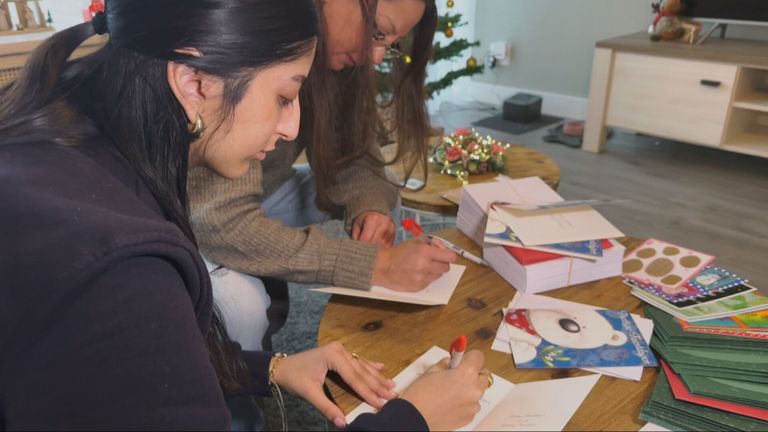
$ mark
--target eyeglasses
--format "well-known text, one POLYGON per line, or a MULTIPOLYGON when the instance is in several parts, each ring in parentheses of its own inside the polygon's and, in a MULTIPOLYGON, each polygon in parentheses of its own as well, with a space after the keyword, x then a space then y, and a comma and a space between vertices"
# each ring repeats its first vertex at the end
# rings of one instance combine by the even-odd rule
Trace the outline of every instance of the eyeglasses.
POLYGON ((386 39, 387 35, 383 33, 374 21, 373 32, 373 43, 387 50, 383 59, 389 61, 397 59, 402 59, 407 63, 411 63, 411 57, 400 50, 399 41, 392 44, 387 44, 386 39))

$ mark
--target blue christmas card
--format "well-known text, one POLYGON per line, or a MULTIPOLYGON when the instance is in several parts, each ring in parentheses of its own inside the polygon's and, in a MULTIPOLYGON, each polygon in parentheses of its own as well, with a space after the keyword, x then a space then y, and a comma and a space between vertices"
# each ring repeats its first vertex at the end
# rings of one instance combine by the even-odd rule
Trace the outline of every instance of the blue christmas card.
POLYGON ((521 247, 566 256, 573 256, 591 260, 594 260, 603 256, 603 248, 601 240, 588 240, 573 242, 557 243, 535 246, 527 246, 523 244, 511 228, 503 222, 502 218, 498 217, 499 211, 492 203, 489 213, 484 240, 487 243, 521 247))
POLYGON ((510 346, 517 368, 575 368, 592 367, 657 366, 657 361, 629 313, 624 311, 576 308, 572 309, 514 309, 507 311, 504 318, 510 346))

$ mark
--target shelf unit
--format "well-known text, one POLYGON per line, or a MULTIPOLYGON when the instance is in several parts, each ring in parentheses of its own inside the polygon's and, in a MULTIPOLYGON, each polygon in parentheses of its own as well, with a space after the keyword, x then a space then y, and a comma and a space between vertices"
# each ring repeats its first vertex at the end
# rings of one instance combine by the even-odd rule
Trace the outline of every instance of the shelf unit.
POLYGON ((732 106, 723 139, 722 147, 726 150, 764 157, 768 157, 768 68, 760 68, 741 66, 738 71, 732 106))
POLYGON ((593 63, 590 99, 583 149, 594 152, 603 151, 608 127, 618 127, 649 135, 761 157, 768 158, 768 42, 740 40, 709 40, 701 45, 650 42, 646 34, 634 34, 598 42, 593 63))

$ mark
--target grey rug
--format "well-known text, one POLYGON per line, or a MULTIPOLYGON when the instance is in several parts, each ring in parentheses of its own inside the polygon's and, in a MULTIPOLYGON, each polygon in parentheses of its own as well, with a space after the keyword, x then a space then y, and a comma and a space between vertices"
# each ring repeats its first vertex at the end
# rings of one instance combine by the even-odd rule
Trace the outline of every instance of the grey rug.
POLYGON ((501 114, 490 117, 484 118, 473 123, 474 126, 483 127, 510 134, 517 135, 532 131, 564 120, 562 118, 546 115, 542 115, 540 119, 534 122, 526 123, 511 122, 504 119, 501 114))

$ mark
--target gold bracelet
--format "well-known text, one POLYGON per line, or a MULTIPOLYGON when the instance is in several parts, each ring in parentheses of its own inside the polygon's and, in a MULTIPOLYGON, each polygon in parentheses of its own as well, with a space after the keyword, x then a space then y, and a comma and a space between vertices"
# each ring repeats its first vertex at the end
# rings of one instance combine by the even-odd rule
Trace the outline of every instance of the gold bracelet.
POLYGON ((268 373, 268 377, 270 384, 276 384, 274 377, 276 371, 280 361, 288 356, 284 353, 275 353, 270 362, 269 367, 268 373))
POLYGON ((268 380, 270 389, 277 402, 281 416, 282 424, 282 431, 287 431, 288 429, 287 416, 281 390, 275 380, 275 372, 280 361, 288 356, 284 353, 275 353, 275 354, 270 361, 268 372, 268 380))

